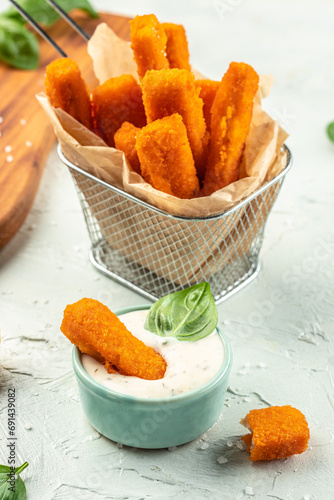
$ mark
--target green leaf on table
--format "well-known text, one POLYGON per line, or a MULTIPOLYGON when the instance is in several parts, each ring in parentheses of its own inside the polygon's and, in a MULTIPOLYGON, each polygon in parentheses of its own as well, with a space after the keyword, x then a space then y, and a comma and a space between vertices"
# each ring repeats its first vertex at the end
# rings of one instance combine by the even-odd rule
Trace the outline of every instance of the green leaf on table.
POLYGON ((35 36, 30 32, 16 20, 0 16, 0 59, 13 66, 19 69, 35 69, 38 65, 38 61, 39 55, 38 42, 35 36))
POLYGON ((164 337, 171 336, 183 341, 196 341, 212 333, 216 327, 218 322, 218 314, 216 306, 210 290, 210 285, 207 283, 202 283, 188 288, 184 290, 167 295, 159 300, 150 308, 145 323, 145 328, 153 333, 164 337))
MULTIPOLYGON (((35 21, 47 27, 51 25, 60 18, 59 14, 44 0, 17 0, 21 7, 23 7, 31 16, 35 21)), ((57 3, 62 9, 68 12, 74 9, 78 9, 83 11, 93 18, 97 18, 98 14, 90 4, 88 0, 58 0, 57 3)), ((26 23, 26 21, 17 11, 14 7, 10 7, 5 13, 6 16, 17 20, 22 23, 26 23)))
POLYGON ((15 484, 12 484, 12 478, 9 473, 13 470, 7 466, 0 465, 0 500, 26 500, 26 488, 23 481, 19 475, 28 465, 27 461, 23 465, 15 469, 15 484))
POLYGON ((327 127, 327 134, 329 138, 333 143, 334 141, 334 122, 331 122, 327 127))

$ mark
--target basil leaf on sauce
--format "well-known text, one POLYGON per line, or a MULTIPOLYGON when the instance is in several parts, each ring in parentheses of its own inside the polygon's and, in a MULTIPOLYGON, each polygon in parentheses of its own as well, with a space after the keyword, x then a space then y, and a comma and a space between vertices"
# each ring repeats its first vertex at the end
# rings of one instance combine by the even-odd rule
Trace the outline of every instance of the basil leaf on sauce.
POLYGON ((146 329, 162 337, 172 336, 182 341, 195 341, 207 336, 216 328, 218 321, 218 312, 208 283, 200 283, 184 290, 167 295, 156 302, 150 309, 144 325, 146 329))
POLYGON ((26 488, 23 481, 19 475, 28 465, 27 461, 23 465, 15 469, 15 475, 16 473, 15 482, 14 486, 11 481, 11 476, 9 475, 11 468, 7 466, 0 465, 0 500, 26 500, 26 488))

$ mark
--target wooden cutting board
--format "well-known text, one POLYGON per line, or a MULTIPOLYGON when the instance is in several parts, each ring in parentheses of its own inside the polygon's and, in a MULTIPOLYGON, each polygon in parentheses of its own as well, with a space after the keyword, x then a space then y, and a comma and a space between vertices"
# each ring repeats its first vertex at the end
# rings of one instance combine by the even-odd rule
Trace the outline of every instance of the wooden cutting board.
MULTIPOLYGON (((25 71, 13 69, 0 62, 0 163, 0 249, 4 247, 18 231, 30 210, 37 191, 46 160, 55 141, 55 136, 46 116, 36 99, 34 95, 44 90, 44 79, 45 67, 53 60, 61 56, 46 42, 40 39, 40 61, 39 68, 34 71, 25 71)), ((87 53, 87 44, 65 21, 61 20, 47 31, 51 36, 70 57, 76 60, 89 87, 92 88, 98 84, 93 72, 91 60, 87 53)), ((122 38, 129 39, 129 23, 127 18, 104 13, 100 13, 100 19, 91 19, 80 12, 72 12, 72 16, 89 35, 93 34, 96 26, 101 22, 105 22, 122 38)))

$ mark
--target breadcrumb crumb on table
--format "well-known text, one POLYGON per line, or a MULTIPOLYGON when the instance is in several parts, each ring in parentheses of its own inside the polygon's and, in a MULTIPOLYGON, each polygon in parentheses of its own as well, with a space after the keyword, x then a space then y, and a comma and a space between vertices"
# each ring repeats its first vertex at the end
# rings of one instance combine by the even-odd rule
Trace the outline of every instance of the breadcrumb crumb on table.
POLYGON ((305 417, 299 410, 288 405, 284 406, 276 406, 255 410, 251 410, 240 423, 251 430, 251 434, 245 435, 242 439, 245 443, 250 454, 250 460, 254 461, 263 460, 271 460, 289 457, 295 454, 300 454, 306 450, 310 436, 309 428, 305 417))

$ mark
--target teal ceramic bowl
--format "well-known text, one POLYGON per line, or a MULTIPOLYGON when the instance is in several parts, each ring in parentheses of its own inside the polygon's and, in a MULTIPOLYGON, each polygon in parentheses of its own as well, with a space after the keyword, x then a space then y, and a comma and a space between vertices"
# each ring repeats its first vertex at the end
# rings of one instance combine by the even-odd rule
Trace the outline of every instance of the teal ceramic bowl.
MULTIPOLYGON (((219 417, 223 408, 232 362, 232 350, 228 340, 221 330, 217 328, 224 346, 225 354, 224 361, 221 368, 214 378, 204 385, 192 391, 171 397, 153 398, 134 397, 115 392, 95 381, 85 370, 82 364, 80 351, 74 346, 72 360, 75 373, 77 378, 82 406, 85 414, 92 426, 104 436, 116 442, 133 447, 151 449, 164 448, 176 446, 192 441, 212 427, 219 417)), ((150 309, 149 305, 124 308, 116 311, 117 316, 137 310, 150 309)))

